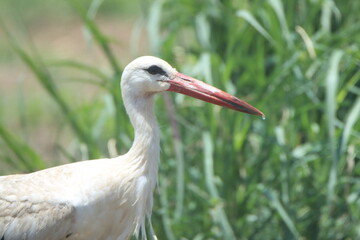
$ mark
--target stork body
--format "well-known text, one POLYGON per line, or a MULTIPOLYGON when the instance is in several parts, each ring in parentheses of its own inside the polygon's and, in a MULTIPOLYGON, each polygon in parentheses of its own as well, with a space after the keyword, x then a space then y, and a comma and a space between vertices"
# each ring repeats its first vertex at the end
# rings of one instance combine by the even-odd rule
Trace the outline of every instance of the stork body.
POLYGON ((90 239, 97 240, 129 239, 132 234, 142 232, 142 238, 145 238, 145 218, 150 219, 153 202, 153 191, 156 185, 160 149, 159 140, 159 130, 154 113, 153 98, 155 93, 165 91, 172 91, 181 93, 236 110, 258 115, 263 115, 260 111, 240 100, 213 87, 179 73, 163 60, 148 56, 136 59, 125 68, 121 82, 123 101, 135 132, 134 142, 130 150, 124 155, 115 158, 84 161, 60 166, 28 174, 4 176, 0 177, 0 240, 31 240, 90 239))

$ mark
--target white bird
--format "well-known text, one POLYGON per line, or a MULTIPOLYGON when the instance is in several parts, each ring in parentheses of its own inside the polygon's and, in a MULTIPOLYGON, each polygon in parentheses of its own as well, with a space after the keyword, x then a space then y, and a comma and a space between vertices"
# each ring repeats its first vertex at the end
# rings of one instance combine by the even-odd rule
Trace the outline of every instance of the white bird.
POLYGON ((4 176, 0 177, 0 240, 56 240, 61 239, 94 240, 129 239, 133 234, 138 235, 141 231, 141 237, 145 240, 145 218, 150 219, 153 203, 153 192, 156 185, 160 150, 159 139, 159 129, 153 109, 153 96, 157 93, 165 91, 171 91, 180 93, 242 112, 256 115, 265 116, 260 111, 243 101, 214 87, 180 73, 179 73, 166 62, 158 58, 150 56, 143 56, 132 61, 124 70, 121 80, 122 95, 125 107, 135 131, 134 141, 130 150, 124 155, 114 158, 83 161, 64 165, 26 174, 4 176))

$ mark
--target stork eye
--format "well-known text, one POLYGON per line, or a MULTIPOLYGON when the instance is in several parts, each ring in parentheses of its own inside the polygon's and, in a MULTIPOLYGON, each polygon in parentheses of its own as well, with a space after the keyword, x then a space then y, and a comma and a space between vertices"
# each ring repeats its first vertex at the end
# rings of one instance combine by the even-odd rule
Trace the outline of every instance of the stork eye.
POLYGON ((165 76, 167 75, 165 71, 161 68, 155 65, 150 66, 149 68, 145 69, 147 72, 153 75, 159 74, 161 75, 165 75, 165 76))

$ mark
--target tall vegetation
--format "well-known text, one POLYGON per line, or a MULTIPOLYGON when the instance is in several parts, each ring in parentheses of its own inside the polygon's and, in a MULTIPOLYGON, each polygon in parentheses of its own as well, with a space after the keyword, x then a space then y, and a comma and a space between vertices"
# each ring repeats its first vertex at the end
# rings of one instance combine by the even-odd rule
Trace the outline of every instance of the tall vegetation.
MULTIPOLYGON (((151 53, 167 60, 180 71, 214 85, 251 103, 266 114, 266 120, 228 110, 179 95, 166 94, 158 98, 157 113, 162 129, 162 149, 159 181, 153 217, 153 225, 159 239, 360 239, 360 167, 359 163, 360 137, 360 89, 359 52, 360 34, 359 1, 306 0, 294 1, 269 0, 263 1, 232 0, 218 1, 163 0, 143 3, 151 53)), ((69 0, 70 5, 81 18, 85 26, 108 60, 110 72, 72 60, 45 62, 37 55, 24 50, 15 40, 11 41, 14 50, 34 74, 64 115, 78 145, 91 159, 123 152, 131 145, 132 129, 124 111, 118 87, 122 69, 117 62, 118 57, 110 46, 110 39, 104 35, 94 19, 98 1, 94 1, 90 8, 69 0), (91 82, 104 89, 102 96, 77 111, 64 96, 51 70, 61 65, 63 72, 71 68, 91 75, 91 82)), ((34 150, 0 124, 2 159, 22 171, 30 171, 44 167, 43 159, 34 150)), ((64 145, 61 152, 72 161, 77 157, 64 145)))

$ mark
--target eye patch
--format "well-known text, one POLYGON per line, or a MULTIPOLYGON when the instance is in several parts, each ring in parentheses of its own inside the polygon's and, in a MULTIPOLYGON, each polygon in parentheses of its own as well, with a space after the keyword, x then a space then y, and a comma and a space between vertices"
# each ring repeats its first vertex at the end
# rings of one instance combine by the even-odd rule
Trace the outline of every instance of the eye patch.
POLYGON ((161 68, 155 65, 150 66, 149 68, 145 69, 144 70, 153 75, 159 74, 162 75, 167 76, 166 72, 161 68))

